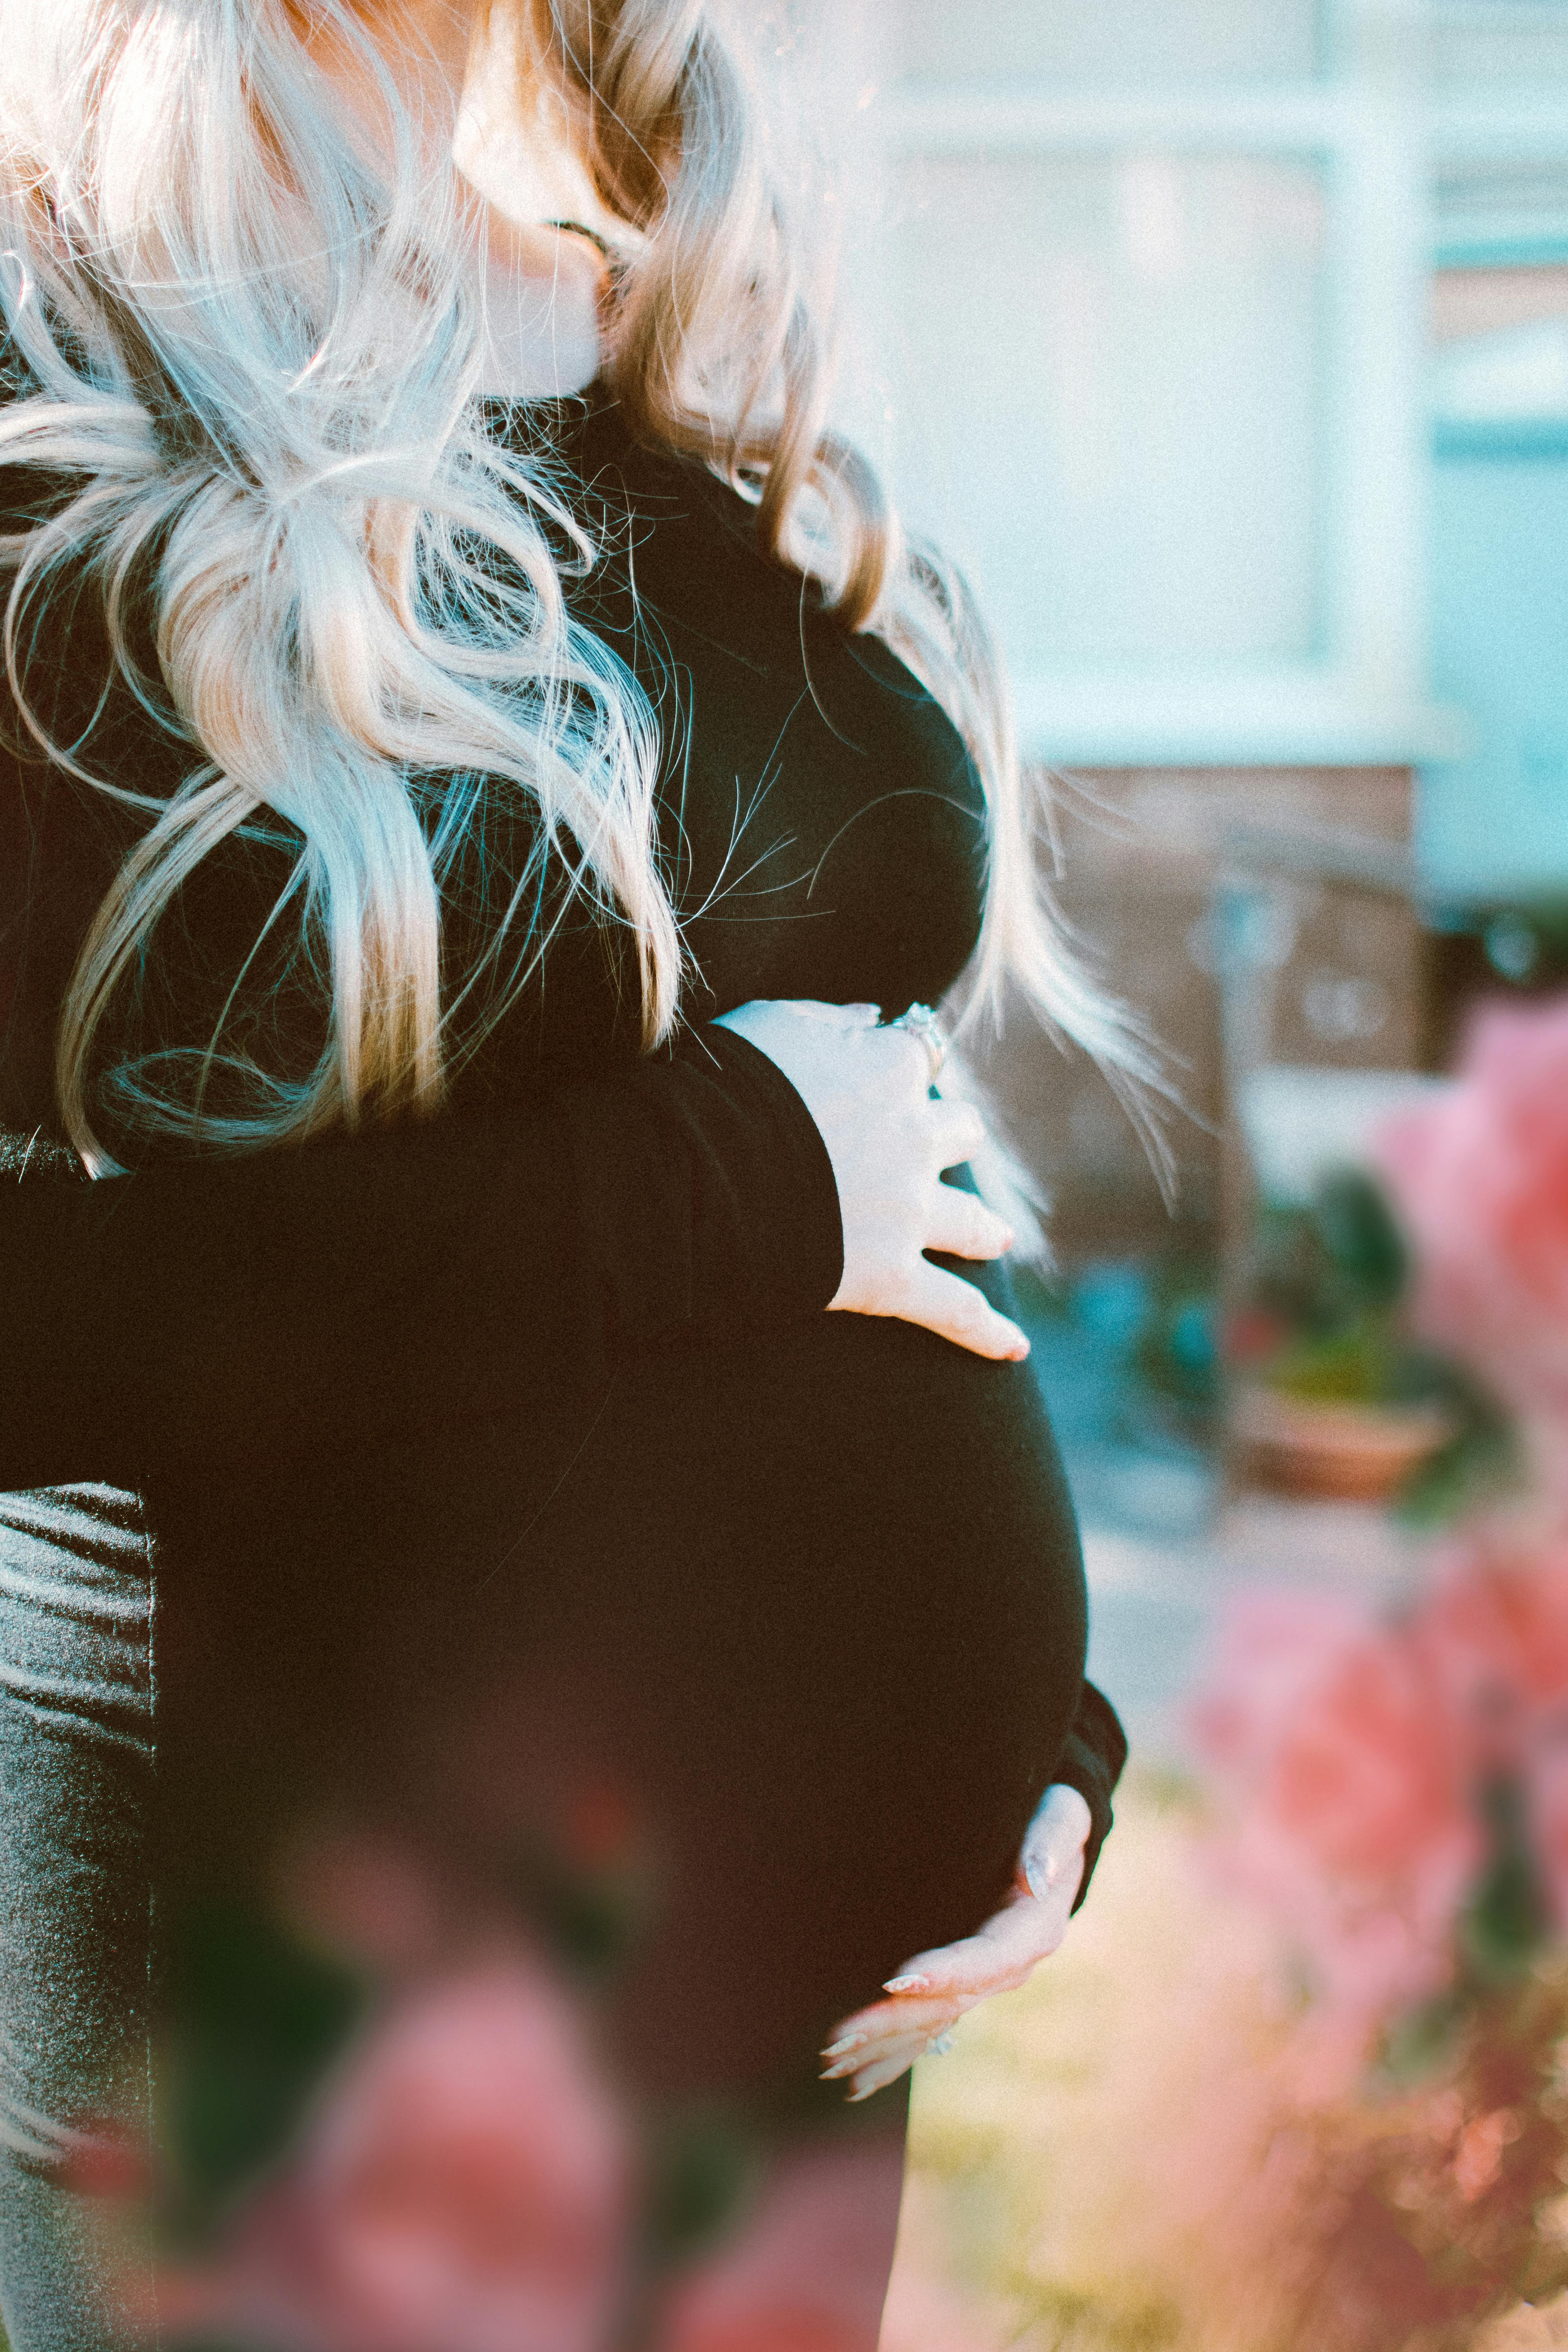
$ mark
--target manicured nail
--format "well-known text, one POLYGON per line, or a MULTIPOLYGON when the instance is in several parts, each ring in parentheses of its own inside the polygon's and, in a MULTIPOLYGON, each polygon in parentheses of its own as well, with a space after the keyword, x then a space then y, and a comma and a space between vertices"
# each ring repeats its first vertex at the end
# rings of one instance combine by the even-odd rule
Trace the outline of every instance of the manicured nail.
POLYGON ((1056 1857, 1047 1854, 1044 1857, 1032 1857, 1026 1863, 1026 1875, 1031 1894, 1037 1899, 1042 1899, 1058 1883, 1061 1874, 1056 1857))
POLYGON ((889 1993, 897 1994, 929 1990, 931 1980, 928 1976, 918 1974, 899 1977, 886 1981, 883 1989, 889 1993))
POLYGON ((953 2046, 952 2038, 950 2032, 942 2032, 927 2043, 925 2055, 947 2054, 953 2046))
POLYGON ((1007 1360, 1021 1362, 1027 1359, 1031 1351, 1030 1343, 1026 1338, 1020 1337, 1019 1340, 1009 1352, 1007 1360))
POLYGON ((869 2038, 868 2032, 856 2032, 842 2038, 821 2052, 820 2055, 826 2060, 832 2061, 864 2046, 869 2038))
POLYGON ((825 2081, 832 2081, 852 2075, 860 2070, 864 2063, 862 2059, 852 2053, 835 2062, 825 2068, 818 2079, 825 2081))
POLYGON ((872 2084, 849 2092, 846 2103, 854 2104, 861 2103, 872 2095, 879 2086, 872 2084))

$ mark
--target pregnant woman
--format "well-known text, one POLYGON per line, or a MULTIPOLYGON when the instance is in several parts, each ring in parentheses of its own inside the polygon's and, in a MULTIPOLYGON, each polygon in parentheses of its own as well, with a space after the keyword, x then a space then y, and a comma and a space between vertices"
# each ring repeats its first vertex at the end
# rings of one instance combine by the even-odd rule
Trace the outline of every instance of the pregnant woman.
MULTIPOLYGON (((0 429, 16 577, 7 627, 16 757, 4 777, 4 1114, 19 1174, 0 1220, 9 1345, 0 1401, 4 1724, 2 2306, 15 2352, 115 2346, 162 2327, 147 2263, 104 2240, 87 2159, 164 2123, 191 2034, 193 1922, 285 1910, 334 1835, 395 1858, 438 1920, 412 1971, 537 1926, 559 1828, 614 1790, 645 1890, 630 1947, 598 1986, 597 2050, 639 2115, 722 2113, 775 2150, 833 2139, 828 2101, 890 2083, 973 1990, 1016 1976, 1093 1863, 1123 1749, 1110 1710, 1083 1684, 1084 1589, 1070 1508, 1005 1297, 930 1261, 999 1255, 1001 1220, 936 1175, 976 1149, 979 1121, 927 1092, 941 1055, 925 1021, 876 1023, 969 982, 980 1014, 1008 981, 1112 1059, 1131 1052, 1060 956, 1030 891, 1021 793, 982 640, 957 590, 900 546, 861 467, 821 436, 816 338, 725 50, 693 0, 421 9, 326 0, 7 0, 1 12, 11 404, 0 429), (506 34, 542 174, 571 173, 596 236, 509 226, 450 168, 455 107, 479 37, 506 34), (1028 1835, 1056 1888, 1007 1896, 1028 1835)), ((616 2341, 697 2341, 629 2270, 616 2341)), ((803 2278, 842 2231, 832 2210, 792 2242, 803 2278)), ((294 2313, 246 2342, 328 2344, 294 2313)), ((885 2278, 897 2196, 863 2221, 885 2278)), ((455 2326, 373 2342, 453 2352, 455 2326)))

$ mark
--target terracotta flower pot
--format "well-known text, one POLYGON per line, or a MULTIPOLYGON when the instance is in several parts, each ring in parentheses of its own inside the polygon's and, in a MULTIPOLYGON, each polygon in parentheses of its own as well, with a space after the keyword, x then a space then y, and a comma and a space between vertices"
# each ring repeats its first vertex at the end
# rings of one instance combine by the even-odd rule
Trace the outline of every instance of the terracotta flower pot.
POLYGON ((1229 1403, 1228 1426, 1247 1473, 1260 1483, 1295 1494, 1373 1502, 1387 1502, 1422 1463, 1436 1453, 1454 1434, 1450 1412, 1437 1403, 1384 1404, 1318 1401, 1298 1397, 1251 1381, 1237 1387, 1229 1403))

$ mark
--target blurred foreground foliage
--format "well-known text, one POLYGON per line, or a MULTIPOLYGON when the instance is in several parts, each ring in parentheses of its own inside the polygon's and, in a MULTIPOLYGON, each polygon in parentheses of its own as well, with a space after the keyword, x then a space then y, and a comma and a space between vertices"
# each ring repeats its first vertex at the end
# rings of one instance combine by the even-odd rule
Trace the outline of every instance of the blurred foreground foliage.
MULTIPOLYGON (((1220 1894, 1205 1864, 1206 1824, 1194 1785, 1138 1777, 1123 1795, 1094 1894, 1060 1955, 1026 1987, 964 2020, 952 2054, 918 2070, 905 2221, 882 2352, 1540 2352, 1568 2344, 1568 1965, 1530 1939, 1480 1958, 1472 1999, 1454 2006, 1425 2045, 1389 2051, 1372 2079, 1315 2057, 1278 1938, 1258 1909, 1220 1894)), ((1509 1943, 1505 1899, 1476 1931, 1509 1943)))

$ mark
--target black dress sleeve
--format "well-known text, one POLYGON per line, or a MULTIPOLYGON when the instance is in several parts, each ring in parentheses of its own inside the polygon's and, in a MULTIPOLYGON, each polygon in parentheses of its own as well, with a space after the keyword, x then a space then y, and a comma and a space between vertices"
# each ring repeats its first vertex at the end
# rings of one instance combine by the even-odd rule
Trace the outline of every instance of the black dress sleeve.
POLYGON ((676 1339, 714 1339, 826 1309, 842 1275, 837 1192, 826 1147, 800 1097, 766 1056, 726 1029, 701 1028, 666 1055, 558 1090, 535 1108, 489 1120, 453 1117, 367 1139, 335 1139, 229 1162, 183 1162, 90 1184, 26 1169, 0 1184, 0 1490, 110 1478, 135 1486, 149 1467, 233 1475, 489 1412, 516 1412, 603 1383, 624 1351, 676 1339))
POLYGON ((1127 1759, 1128 1746, 1124 1731, 1110 1704, 1094 1685, 1085 1682, 1079 1706, 1055 1774, 1056 1781, 1078 1789, 1089 1805, 1091 1822, 1086 1847, 1084 1873, 1073 1908, 1076 1912, 1085 1899, 1101 1848, 1113 1822, 1111 1798, 1127 1759))

